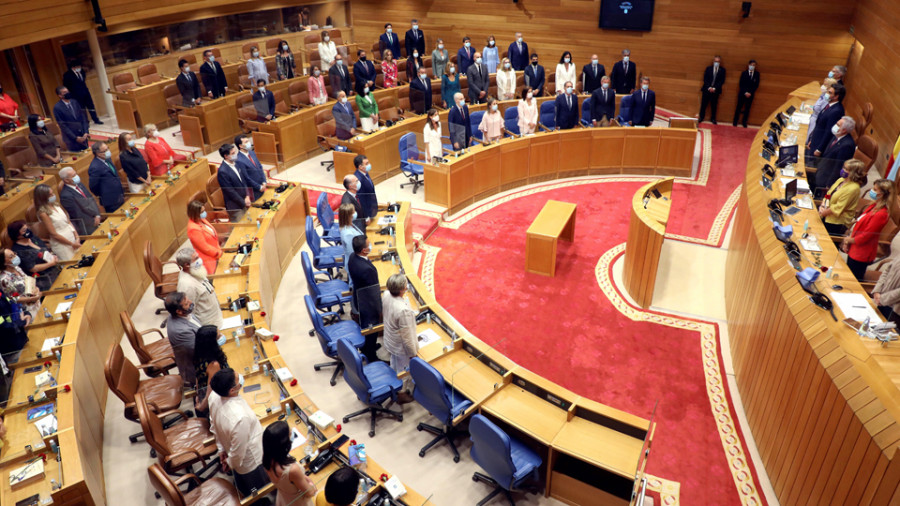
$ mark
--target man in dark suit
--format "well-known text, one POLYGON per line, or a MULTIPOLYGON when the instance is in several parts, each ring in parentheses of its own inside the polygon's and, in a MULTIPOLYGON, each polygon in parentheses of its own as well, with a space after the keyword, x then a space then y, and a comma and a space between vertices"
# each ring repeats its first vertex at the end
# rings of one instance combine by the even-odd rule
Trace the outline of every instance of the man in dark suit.
POLYGON ((354 159, 354 165, 356 169, 354 175, 360 183, 360 187, 356 195, 356 197, 364 211, 366 217, 376 217, 378 210, 378 202, 374 183, 369 174, 371 170, 371 164, 365 155, 357 155, 354 159))
POLYGON ((450 131, 450 139, 454 150, 464 149, 468 147, 471 136, 471 127, 468 107, 465 103, 463 94, 458 92, 454 94, 454 105, 451 106, 448 114, 448 120, 450 131))
POLYGON ((622 52, 622 60, 615 63, 611 72, 611 83, 617 94, 629 94, 635 89, 636 79, 636 64, 630 61, 630 50, 624 49, 622 52))
POLYGON ((248 135, 244 134, 240 134, 234 138, 235 145, 238 149, 236 164, 242 176, 245 176, 247 186, 250 187, 253 193, 253 201, 258 200, 264 193, 267 184, 266 175, 264 169, 253 149, 252 138, 248 135))
POLYGON ((526 66, 524 73, 524 77, 525 85, 532 89, 534 98, 542 96, 545 82, 545 72, 544 67, 538 64, 538 53, 531 54, 531 64, 526 66))
POLYGON ((573 128, 577 125, 578 121, 579 110, 578 99, 574 92, 574 87, 572 82, 568 81, 565 84, 565 92, 558 95, 555 100, 555 121, 557 129, 563 130, 573 128))
POLYGON ((225 74, 219 62, 215 61, 215 57, 210 49, 203 52, 204 62, 200 69, 201 78, 206 89, 208 96, 215 99, 224 96, 227 91, 227 83, 225 74))
POLYGON ((733 119, 733 126, 737 127, 739 116, 742 116, 741 123, 744 128, 747 128, 748 117, 755 94, 760 82, 760 77, 759 73, 756 69, 757 63, 755 60, 750 60, 748 66, 748 70, 742 72, 739 81, 739 92, 737 98, 737 103, 733 119))
POLYGON ((377 73, 373 62, 367 60, 367 56, 365 50, 357 50, 358 60, 354 65, 353 71, 355 82, 355 90, 357 94, 363 94, 364 89, 368 87, 369 91, 373 91, 377 73))
POLYGON ((252 203, 251 199, 252 191, 247 185, 248 178, 236 164, 238 149, 232 144, 227 143, 218 148, 223 160, 217 171, 217 180, 222 191, 227 211, 231 222, 238 222, 244 215, 252 203))
POLYGON ((649 89, 650 81, 650 77, 641 77, 641 89, 637 90, 632 93, 632 124, 636 126, 650 126, 653 122, 655 115, 655 95, 654 91, 649 89))
POLYGON ((829 188, 835 183, 840 176, 840 171, 846 161, 854 156, 856 148, 856 144, 851 134, 855 128, 855 120, 849 116, 843 116, 834 126, 832 130, 836 129, 836 133, 831 134, 824 150, 819 158, 817 165, 818 170, 814 173, 810 173, 809 181, 812 188, 824 187, 829 188))
POLYGON ((352 87, 349 70, 344 63, 342 55, 339 52, 335 57, 334 63, 329 70, 329 75, 333 96, 337 99, 340 92, 343 91, 346 95, 350 95, 352 87))
POLYGON ((99 119, 89 90, 86 84, 85 74, 80 61, 75 60, 68 63, 68 71, 63 74, 63 85, 71 92, 72 96, 80 105, 88 110, 95 124, 103 124, 99 119))
POLYGON ((717 108, 718 102, 726 77, 726 69, 721 66, 721 56, 715 55, 712 65, 707 67, 704 73, 700 111, 698 117, 700 122, 704 121, 706 110, 709 105, 711 110, 710 117, 711 124, 717 124, 717 108))
POLYGON ((262 79, 257 79, 257 90, 253 93, 252 98, 254 107, 257 112, 257 120, 261 122, 272 120, 275 116, 275 103, 274 94, 266 89, 266 82, 262 79))
POLYGON ((401 49, 398 35, 392 33, 392 24, 387 22, 384 26, 385 28, 385 32, 379 36, 379 50, 383 56, 385 49, 390 49, 395 59, 399 59, 401 56, 401 49))
POLYGON ((101 213, 93 195, 84 184, 80 182, 80 177, 72 167, 63 167, 59 172, 60 179, 64 182, 60 195, 60 203, 67 212, 74 227, 79 235, 91 235, 101 223, 101 213))
POLYGON ((615 91, 610 88, 610 78, 607 76, 602 76, 600 86, 591 95, 590 106, 592 125, 597 126, 605 127, 609 125, 609 120, 615 118, 615 111, 616 107, 615 100, 615 91))
POLYGON ((71 94, 65 86, 56 87, 56 92, 60 100, 54 106, 53 111, 56 121, 60 128, 67 150, 73 152, 78 152, 87 149, 87 143, 89 139, 89 124, 80 104, 73 98, 71 94))
POLYGON ((181 72, 176 78, 176 84, 182 97, 182 105, 185 107, 190 107, 201 102, 201 95, 199 81, 195 73, 191 71, 189 63, 184 59, 180 59, 179 64, 181 72))
MULTIPOLYGON (((365 235, 354 236, 352 243, 354 253, 348 261, 348 271, 353 287, 353 297, 355 305, 359 312, 359 324, 362 329, 381 323, 382 317, 382 304, 380 295, 380 286, 377 269, 367 257, 371 250, 368 239, 365 235)), ((366 342, 361 351, 368 359, 370 363, 378 358, 375 355, 377 334, 373 333, 366 337, 366 342)))
POLYGON ((808 141, 806 149, 807 161, 816 167, 817 157, 821 156, 828 144, 829 140, 832 135, 832 128, 845 114, 844 108, 842 102, 846 93, 845 86, 835 83, 826 90, 829 99, 828 103, 818 116, 813 134, 808 141))
POLYGON ((411 79, 410 84, 410 102, 413 110, 418 114, 423 114, 432 107, 432 88, 431 81, 427 76, 427 72, 424 67, 419 69, 418 76, 411 79))
MULTIPOLYGON (((525 70, 528 65, 529 59, 528 45, 524 41, 521 32, 515 32, 515 41, 509 45, 507 55, 514 70, 519 71, 525 70)), ((535 55, 531 55, 531 59, 535 59, 535 55)), ((539 96, 536 91, 534 96, 539 96)))
POLYGON ((94 158, 90 163, 88 173, 91 192, 99 197, 101 203, 106 213, 114 213, 124 202, 124 193, 120 177, 112 161, 112 154, 105 142, 95 142, 91 147, 94 158))
POLYGON ((582 77, 583 81, 583 93, 588 94, 592 94, 594 90, 598 89, 601 84, 601 80, 606 74, 605 67, 599 63, 598 54, 593 54, 591 58, 591 62, 587 64, 583 67, 582 77))
POLYGON ((474 61, 474 50, 471 46, 471 40, 467 35, 463 39, 463 46, 458 50, 457 59, 458 69, 463 76, 474 61))
POLYGON ((338 94, 338 99, 332 108, 332 113, 335 123, 335 135, 338 139, 343 140, 349 139, 356 134, 357 122, 356 116, 344 92, 340 91, 338 94))
POLYGON ((490 85, 490 80, 487 66, 482 63, 482 58, 480 52, 474 52, 474 62, 467 70, 468 94, 470 103, 474 104, 483 103, 486 101, 490 85))
POLYGON ((358 196, 358 192, 362 187, 361 181, 353 174, 347 174, 342 181, 345 188, 345 193, 342 195, 341 204, 352 204, 356 213, 356 218, 353 223, 361 230, 364 230, 371 217, 367 213, 366 208, 364 208, 358 196))
MULTIPOLYGON (((415 49, 421 55, 425 55, 425 40, 423 31, 419 29, 417 20, 413 19, 411 22, 412 25, 410 30, 405 33, 405 45, 407 56, 412 55, 415 49)), ((399 58, 399 55, 394 56, 399 58)))

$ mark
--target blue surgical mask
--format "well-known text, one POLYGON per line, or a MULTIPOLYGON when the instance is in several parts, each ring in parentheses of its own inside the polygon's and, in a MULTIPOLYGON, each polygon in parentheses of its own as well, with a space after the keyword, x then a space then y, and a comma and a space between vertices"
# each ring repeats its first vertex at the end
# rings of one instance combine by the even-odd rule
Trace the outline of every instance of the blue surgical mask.
POLYGON ((226 337, 225 336, 220 334, 217 339, 217 343, 220 347, 225 345, 227 341, 226 337))
POLYGON ((358 213, 354 211, 352 219, 355 221, 358 217, 358 213))
POLYGON ((877 200, 878 196, 874 189, 870 189, 867 195, 869 199, 873 200, 877 200))
POLYGON ((827 102, 830 101, 831 95, 828 93, 824 93, 823 95, 823 99, 827 102))
POLYGON ((601 83, 603 84, 601 85, 603 89, 608 89, 609 87, 609 83, 603 82, 605 83, 601 83))
POLYGON ((200 217, 202 219, 206 219, 208 214, 205 210, 201 212, 200 217))
POLYGON ((834 78, 834 73, 833 71, 829 71, 828 76, 826 77, 830 78, 834 78))
POLYGON ((571 94, 573 92, 574 88, 570 86, 566 88, 566 92, 567 94, 571 94))
POLYGON ((76 174, 73 178, 72 181, 74 185, 80 184, 81 180, 80 181, 80 176, 76 174))
POLYGON ((112 158, 112 154, 110 150, 107 150, 104 154, 105 158, 108 160, 112 158))
POLYGON ((135 140, 128 140, 127 143, 129 147, 134 147, 135 145, 135 140))
POLYGON ((365 171, 368 172, 372 169, 371 163, 367 163, 367 165, 365 167, 365 171))
POLYGON ((210 63, 214 63, 215 61, 215 57, 212 55, 211 54, 208 58, 210 63))
POLYGON ((56 202, 57 199, 55 195, 51 195, 48 199, 48 202, 52 204, 56 202))
POLYGON ((41 129, 45 128, 45 122, 44 120, 40 120, 36 122, 36 126, 41 129))
POLYGON ((647 90, 649 89, 649 85, 648 84, 644 84, 643 86, 642 84, 642 90, 646 91, 647 90))
POLYGON ((356 190, 357 192, 361 190, 362 185, 361 181, 357 181, 356 186, 356 190))
POLYGON ((468 41, 467 40, 464 44, 465 47, 468 48, 471 46, 471 43, 468 41))
POLYGON ((12 265, 17 267, 20 265, 21 261, 21 259, 17 256, 16 256, 11 260, 12 265))

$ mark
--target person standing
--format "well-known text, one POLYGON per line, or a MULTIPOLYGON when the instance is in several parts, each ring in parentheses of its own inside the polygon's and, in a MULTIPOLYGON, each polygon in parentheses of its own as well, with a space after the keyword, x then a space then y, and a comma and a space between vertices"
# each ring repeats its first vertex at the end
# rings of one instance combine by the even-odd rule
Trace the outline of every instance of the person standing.
POLYGON ((846 90, 844 86, 838 83, 834 83, 826 92, 825 96, 827 103, 818 115, 816 119, 814 132, 808 139, 805 152, 806 163, 814 167, 820 157, 827 146, 832 135, 832 128, 845 114, 844 108, 842 104, 844 98, 846 94, 846 90))
POLYGON ((523 95, 521 99, 518 103, 518 121, 519 131, 521 135, 527 135, 535 133, 539 119, 537 101, 535 100, 533 90, 526 86, 522 90, 523 95))
POLYGON ((361 230, 365 230, 366 225, 371 217, 366 214, 366 210, 362 205, 358 193, 362 186, 362 184, 354 174, 347 174, 342 181, 345 188, 345 193, 342 195, 341 204, 353 204, 356 215, 354 222, 361 230))
POLYGON ((433 74, 435 77, 444 75, 447 66, 449 62, 449 52, 444 47, 444 43, 442 38, 437 38, 436 47, 433 51, 431 56, 432 60, 432 66, 433 74))
POLYGON ((840 172, 840 178, 830 187, 818 209, 819 215, 823 220, 825 228, 831 236, 842 236, 846 231, 847 226, 854 221, 857 207, 860 196, 860 188, 867 183, 867 177, 864 170, 865 165, 862 161, 855 159, 849 159, 843 164, 843 168, 840 172))
POLYGON ((145 136, 144 151, 151 175, 158 176, 166 175, 174 165, 175 161, 185 161, 187 156, 175 153, 175 151, 159 133, 158 127, 152 123, 147 123, 143 128, 145 136))
POLYGON ((192 107, 201 102, 201 95, 199 81, 195 73, 191 71, 190 64, 184 59, 180 59, 179 64, 181 72, 176 78, 176 85, 182 97, 182 107, 192 107))
POLYGON ((339 231, 342 245, 344 250, 344 268, 348 271, 348 264, 350 259, 353 255, 352 241, 354 237, 361 235, 365 235, 361 229, 355 223, 358 217, 358 214, 354 205, 350 203, 343 203, 339 205, 338 215, 339 231))
POLYGON ((87 109, 94 123, 101 126, 103 122, 99 120, 92 97, 86 83, 85 73, 80 60, 73 60, 68 63, 68 71, 63 74, 63 84, 72 94, 78 104, 87 109))
MULTIPOLYGON (((514 36, 514 42, 510 44, 507 54, 508 57, 514 70, 519 71, 525 70, 529 61, 529 52, 527 43, 524 42, 521 32, 516 32, 514 36)), ((532 59, 535 58, 535 55, 531 55, 532 59)))
POLYGON ((369 174, 372 168, 371 163, 365 155, 357 155, 354 159, 355 170, 354 175, 360 183, 360 187, 356 195, 364 211, 364 217, 374 218, 378 212, 378 203, 374 183, 369 174))
POLYGON ((609 125, 611 119, 615 118, 615 91, 610 87, 611 81, 608 76, 602 76, 600 86, 592 92, 590 106, 592 125, 595 126, 605 127, 609 125))
POLYGON ((262 435, 263 456, 262 460, 267 476, 277 489, 276 506, 313 506, 317 489, 313 481, 305 474, 303 469, 289 453, 292 447, 291 430, 289 426, 285 421, 279 420, 267 426, 262 435))
POLYGON ((203 83, 209 97, 215 99, 226 95, 227 89, 227 83, 225 74, 219 62, 216 61, 212 51, 208 49, 203 52, 204 63, 200 68, 200 72, 203 83))
POLYGON ((511 67, 511 63, 507 57, 503 57, 501 64, 501 68, 497 71, 496 76, 497 92, 498 100, 511 100, 515 99, 516 91, 516 75, 511 67))
POLYGON ((595 90, 601 87, 601 79, 606 76, 605 67, 599 63, 598 54, 593 54, 591 58, 591 62, 585 65, 582 70, 583 88, 583 93, 589 95, 595 90))
POLYGON ((425 67, 419 67, 417 74, 411 74, 417 77, 410 80, 410 101, 413 111, 417 114, 423 114, 432 107, 433 96, 431 80, 427 77, 427 71, 425 67))
POLYGON ((195 390, 196 394, 193 400, 194 408, 198 417, 209 419, 209 401, 212 391, 209 387, 211 378, 221 369, 229 367, 227 357, 221 348, 220 342, 225 343, 225 337, 220 335, 216 326, 212 325, 203 325, 197 330, 195 338, 195 347, 193 357, 193 363, 196 377, 195 390))
POLYGON ((252 99, 253 105, 257 113, 257 121, 264 122, 269 121, 275 118, 276 110, 276 105, 274 95, 271 91, 267 91, 267 82, 261 79, 257 80, 257 89, 252 95, 252 99))
POLYGON ((572 129, 578 124, 579 108, 578 99, 571 81, 564 82, 564 93, 557 95, 555 102, 555 120, 556 128, 561 130, 572 129))
POLYGON ((290 79, 295 77, 296 62, 287 42, 288 41, 282 40, 279 43, 275 58, 277 76, 279 80, 283 80, 290 79))
MULTIPOLYGON (((354 253, 347 263, 347 268, 353 288, 353 302, 359 313, 359 326, 364 329, 382 322, 382 304, 380 298, 380 287, 377 269, 368 257, 371 251, 371 247, 365 235, 360 235, 353 238, 352 243, 354 253)), ((377 359, 376 353, 376 344, 377 336, 374 332, 366 336, 365 343, 361 350, 371 364, 377 359)))
POLYGON ((307 84, 310 102, 313 105, 320 105, 325 104, 328 100, 327 90, 322 73, 321 69, 311 65, 309 70, 310 76, 308 79, 307 84))
POLYGON ((122 132, 118 137, 119 159, 121 168, 127 174, 129 193, 140 193, 144 191, 152 185, 148 164, 141 152, 136 146, 136 143, 132 134, 128 132, 122 132))
POLYGON ((485 143, 490 143, 495 142, 500 140, 505 132, 503 116, 500 112, 496 99, 493 97, 488 97, 487 104, 487 108, 477 129, 482 132, 482 137, 485 143))
POLYGON ((442 105, 445 109, 454 106, 454 95, 460 92, 460 79, 456 70, 456 66, 451 62, 445 69, 444 73, 441 77, 441 93, 442 105))
POLYGON ((612 86, 617 94, 630 94, 635 89, 636 79, 636 63, 630 61, 630 50, 625 48, 622 52, 622 59, 614 64, 610 75, 612 86))
POLYGON ((863 210, 850 231, 844 238, 840 247, 847 255, 847 265, 858 281, 863 281, 868 266, 874 261, 877 254, 879 240, 882 230, 889 218, 889 207, 892 202, 893 182, 887 179, 880 179, 875 182, 872 188, 866 196, 874 202, 863 210))
MULTIPOLYGON (((390 363, 391 368, 398 374, 408 371, 411 358, 415 357, 418 351, 416 313, 411 307, 409 301, 405 296, 407 290, 408 280, 404 274, 397 273, 390 276, 386 284, 387 289, 381 297, 384 326, 384 346, 391 356, 390 363)), ((398 403, 403 404, 412 402, 413 398, 409 392, 412 382, 409 374, 403 379, 404 389, 398 396, 398 403)))
POLYGON ((700 122, 704 121, 707 106, 710 106, 710 120, 712 124, 717 125, 717 108, 718 102, 726 77, 726 69, 721 66, 721 56, 715 55, 712 65, 708 66, 704 73, 703 85, 701 89, 702 99, 698 118, 700 122))
POLYGON ((757 64, 756 60, 749 60, 748 69, 741 73, 739 84, 739 90, 737 98, 737 103, 733 119, 733 126, 737 127, 739 116, 741 117, 741 124, 746 129, 751 106, 760 82, 760 73, 756 70, 757 64))
POLYGON ((537 53, 531 54, 531 64, 526 67, 524 71, 524 75, 525 85, 531 89, 535 97, 539 97, 543 96, 543 92, 545 81, 545 72, 544 67, 538 64, 539 59, 537 53))
POLYGON ((454 150, 467 149, 471 136, 471 127, 468 106, 465 104, 464 97, 460 91, 453 96, 455 104, 451 108, 448 115, 448 121, 450 129, 450 139, 454 150))
POLYGON ((208 281, 208 277, 203 260, 193 248, 183 248, 176 253, 175 262, 180 270, 177 283, 176 290, 185 294, 185 296, 195 304, 193 314, 201 325, 211 325, 217 328, 221 327, 223 322, 223 315, 213 285, 208 281))
POLYGON ((60 200, 63 207, 67 212, 79 235, 91 235, 101 223, 101 214, 95 198, 88 188, 81 182, 80 177, 73 167, 63 167, 59 172, 59 176, 64 184, 60 192, 60 200))
MULTIPOLYGON (((355 82, 355 92, 358 94, 362 93, 366 88, 373 91, 377 74, 373 62, 368 61, 366 51, 362 50, 357 50, 358 61, 354 64, 353 71, 355 82)), ((398 50, 395 54, 400 54, 398 50)))
POLYGON ((494 35, 490 35, 487 40, 486 46, 482 49, 482 55, 484 62, 489 74, 496 73, 499 62, 499 53, 494 35))
POLYGON ((359 112, 360 127, 365 132, 372 132, 378 129, 379 125, 379 110, 378 105, 370 91, 364 88, 364 93, 356 95, 355 101, 359 112))
POLYGON ((79 152, 87 149, 89 137, 89 125, 81 106, 71 93, 66 86, 60 86, 55 89, 60 100, 54 105, 53 113, 57 123, 59 126, 68 151, 73 152, 79 152))
POLYGON ((2 90, 2 84, 0 84, 0 123, 7 123, 11 122, 18 126, 21 124, 18 114, 18 104, 7 94, 2 90))
POLYGON ((232 223, 237 222, 242 218, 252 203, 251 196, 253 191, 248 186, 248 177, 241 172, 236 163, 237 159, 237 147, 232 144, 226 143, 219 148, 219 154, 224 158, 216 173, 217 179, 224 198, 226 210, 232 223))
POLYGON ((469 68, 474 62, 475 56, 474 51, 471 47, 471 41, 470 37, 466 36, 463 39, 463 46, 458 50, 457 57, 457 63, 460 74, 465 75, 469 68))
POLYGON ((443 157, 443 147, 441 138, 442 134, 442 128, 439 115, 436 109, 432 108, 427 111, 427 117, 426 124, 423 130, 423 139, 425 146, 425 159, 426 163, 433 163, 434 157, 443 157))
POLYGON ((251 58, 247 61, 246 66, 248 73, 249 80, 251 84, 256 84, 259 80, 263 80, 267 85, 269 82, 269 75, 266 64, 262 57, 260 55, 259 49, 254 45, 251 49, 251 58))
POLYGON ((575 82, 577 81, 576 68, 575 64, 572 61, 572 57, 570 51, 565 51, 560 58, 560 60, 556 67, 555 74, 555 89, 556 95, 560 95, 564 93, 566 88, 565 83, 567 82, 571 82, 573 87, 575 82))
POLYGON ((384 25, 384 33, 379 36, 379 51, 382 55, 386 49, 390 49, 396 58, 401 56, 401 49, 398 35, 393 34, 391 22, 384 25))
POLYGON ((106 213, 113 213, 124 204, 124 193, 119 175, 112 161, 112 154, 105 142, 95 142, 92 146, 93 159, 88 169, 89 183, 92 193, 97 196, 106 213))
POLYGON ((336 46, 334 42, 330 40, 329 32, 326 30, 321 32, 321 42, 318 43, 318 50, 321 61, 320 65, 323 72, 328 72, 334 63, 337 52, 336 46))
POLYGON ((388 48, 382 54, 382 60, 380 64, 380 68, 383 76, 382 85, 385 89, 396 87, 398 84, 398 64, 392 53, 388 48))
POLYGON ((466 72, 467 77, 469 101, 473 104, 485 103, 490 85, 490 81, 487 67, 483 64, 481 54, 477 52, 474 55, 475 60, 468 68, 466 72))
POLYGON ((45 121, 35 114, 30 114, 27 119, 29 128, 29 139, 37 157, 39 165, 43 167, 49 167, 59 163, 62 159, 60 151, 60 147, 54 135, 47 131, 45 121))
POLYGON ((411 29, 406 32, 405 37, 405 46, 407 55, 413 54, 414 51, 418 51, 420 55, 425 55, 425 40, 423 31, 419 29, 418 22, 415 18, 411 22, 411 29))
POLYGON ((225 254, 220 244, 217 231, 207 219, 207 214, 204 203, 194 199, 187 206, 187 234, 191 245, 202 260, 205 269, 208 275, 215 274, 218 260, 225 254))
POLYGON ((253 144, 252 137, 246 134, 240 134, 234 138, 235 146, 238 146, 238 156, 236 163, 242 174, 246 175, 246 182, 253 192, 253 200, 255 201, 262 197, 265 191, 267 184, 267 180, 266 173, 253 148, 253 144))
POLYGON ((167 336, 172 347, 176 365, 186 385, 194 386, 196 379, 195 370, 193 362, 196 334, 201 325, 193 314, 194 304, 183 292, 175 291, 168 294, 164 301, 164 305, 169 314, 165 325, 167 336))
POLYGON ((338 91, 338 101, 332 107, 332 113, 335 123, 335 136, 341 140, 347 140, 357 133, 356 127, 357 127, 356 117, 351 105, 349 104, 345 91, 338 91))
POLYGON ((641 89, 637 90, 632 93, 632 124, 636 126, 648 126, 652 125, 655 115, 655 92, 650 89, 650 78, 646 76, 641 78, 641 89))
POLYGON ((77 249, 81 246, 81 242, 74 227, 70 221, 67 214, 58 201, 51 188, 45 184, 38 184, 33 191, 33 204, 39 221, 43 226, 49 237, 51 251, 62 261, 67 261, 73 258, 77 249))
POLYGON ((830 188, 839 177, 839 173, 845 162, 854 156, 856 149, 856 144, 851 134, 856 128, 855 120, 849 116, 844 116, 831 128, 832 132, 821 155, 817 160, 816 166, 818 170, 809 177, 811 188, 823 187, 830 188))
POLYGON ((351 92, 352 86, 348 68, 344 64, 342 55, 338 54, 334 57, 334 62, 329 71, 329 75, 332 93, 336 99, 340 99, 340 92, 348 96, 351 92))

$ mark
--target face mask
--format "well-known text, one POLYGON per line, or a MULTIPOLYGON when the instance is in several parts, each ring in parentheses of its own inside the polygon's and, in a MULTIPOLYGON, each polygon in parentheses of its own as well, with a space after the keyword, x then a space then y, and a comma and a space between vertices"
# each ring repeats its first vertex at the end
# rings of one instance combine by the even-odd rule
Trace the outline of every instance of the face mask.
POLYGON ((252 54, 253 58, 257 58, 259 56, 259 52, 255 51, 252 54))
POLYGON ((523 40, 523 38, 522 37, 518 37, 517 40, 517 42, 521 43, 523 40))
POLYGON ((840 127, 836 124, 832 126, 831 131, 833 135, 837 136, 840 131, 840 127))
POLYGON ((220 335, 217 337, 217 341, 216 341, 219 347, 221 347, 225 345, 226 343, 226 338, 224 335, 220 335))
POLYGON ((208 214, 205 210, 201 212, 200 217, 202 219, 206 219, 208 214))
POLYGON ((235 155, 229 155, 228 157, 228 161, 232 163, 236 162, 237 158, 237 154, 233 154, 235 155))
POLYGON ((755 69, 755 65, 749 65, 749 69, 750 71, 754 71, 755 69))
POLYGON ((326 43, 327 42, 330 40, 330 37, 326 35, 326 36, 323 37, 323 39, 326 43))
POLYGON ((203 263, 202 259, 199 258, 193 262, 191 266, 191 268, 198 269, 203 267, 203 263))
POLYGON ((239 374, 238 379, 238 388, 239 390, 243 388, 244 384, 244 378, 242 374, 239 374))
POLYGON ((73 70, 74 71, 78 73, 79 73, 83 70, 82 69, 81 67, 74 67, 73 70))
POLYGON ((468 41, 467 40, 464 44, 465 47, 468 48, 470 47, 471 43, 468 41))
POLYGON ((833 71, 829 71, 828 76, 826 77, 830 78, 834 78, 834 74, 835 75, 833 71))
POLYGON ((444 47, 444 45, 442 44, 438 44, 438 49, 443 49, 444 47))
POLYGON ((830 94, 826 92, 823 96, 824 100, 826 100, 826 102, 830 101, 831 97, 831 95, 830 94))
POLYGON ((41 120, 38 120, 36 124, 37 128, 42 129, 45 127, 45 121, 41 120))
POLYGON ((253 144, 251 139, 250 141, 249 139, 244 142, 244 149, 246 150, 250 150, 253 148, 253 144))
POLYGON ((571 58, 568 57, 564 58, 564 62, 567 63, 571 62, 570 61, 570 59, 571 58))
POLYGON ((362 185, 360 181, 357 181, 356 185, 356 190, 357 192, 361 190, 362 185))
POLYGON ((537 66, 538 64, 538 60, 533 60, 532 63, 532 65, 537 66))
POLYGON ((848 174, 847 170, 842 168, 840 172, 840 176, 841 178, 845 178, 849 175, 848 174))
POLYGON ((363 62, 367 61, 367 56, 364 55, 359 57, 360 61, 364 61, 363 62))
POLYGON ((215 58, 214 55, 210 55, 208 58, 209 62, 211 63, 215 62, 215 58))
POLYGON ((413 55, 414 58, 418 58, 419 57, 419 53, 418 52, 414 52, 413 55))
POLYGON ((629 63, 630 57, 628 56, 624 56, 623 58, 623 62, 627 63, 628 61, 629 63))
POLYGON ((135 141, 133 140, 129 140, 127 143, 128 146, 130 147, 134 147, 135 145, 135 141))
POLYGON ((11 261, 11 263, 12 265, 17 267, 20 265, 21 261, 21 259, 17 256, 15 256, 11 261))
POLYGON ((183 73, 188 74, 190 71, 190 67, 188 66, 183 68, 183 73))
POLYGON ((194 309, 194 304, 195 303, 191 302, 187 309, 184 309, 185 315, 188 315, 192 313, 194 309))
POLYGON ((566 93, 569 94, 571 94, 573 91, 573 87, 567 87, 566 89, 566 93))
POLYGON ((491 40, 490 42, 489 40, 489 46, 493 47, 495 45, 495 41, 491 40))
POLYGON ((598 59, 592 59, 592 63, 593 65, 597 65, 598 63, 598 59))
POLYGON ((369 89, 368 87, 364 87, 363 94, 367 94, 369 93, 369 89))
POLYGON ((450 69, 450 73, 453 74, 454 74, 456 70, 454 66, 453 68, 451 65, 450 69))
POLYGON ((314 71, 314 75, 317 76, 318 76, 322 73, 321 72, 319 69, 315 69, 314 71))
POLYGON ((392 34, 392 27, 391 29, 390 27, 386 29, 386 33, 390 34, 391 32, 392 34))
POLYGON ((22 237, 29 239, 33 237, 33 232, 30 230, 28 230, 22 234, 22 237))
POLYGON ((265 92, 266 88, 265 86, 261 86, 258 88, 260 92, 265 92))
POLYGON ((420 79, 425 80, 427 76, 427 74, 425 73, 419 73, 420 79))
POLYGON ((52 195, 48 198, 48 202, 51 203, 51 204, 56 202, 56 200, 57 200, 55 195, 52 195))
POLYGON ((495 104, 491 106, 491 110, 496 112, 498 110, 498 106, 495 104))
POLYGON ((104 155, 107 160, 111 159, 112 158, 112 154, 110 150, 107 150, 104 155))
POLYGON ((70 92, 66 92, 63 96, 63 99, 67 100, 71 100, 72 99, 72 95, 70 92))
POLYGON ((435 123, 439 122, 439 116, 435 116, 431 118, 435 123))
POLYGON ((529 92, 528 94, 527 92, 526 98, 530 100, 531 99, 533 98, 533 93, 529 92))
POLYGON ((508 69, 510 68, 510 64, 509 62, 505 62, 504 64, 504 68, 508 69))
POLYGON ((413 24, 415 25, 412 25, 412 29, 415 31, 419 30, 418 29, 418 25, 417 24, 413 24))
POLYGON ((341 100, 341 102, 345 104, 346 102, 347 104, 347 99, 346 97, 342 97, 341 100))
POLYGON ((870 189, 867 195, 869 199, 873 200, 877 200, 878 196, 874 189, 871 190, 870 189))
POLYGON ((80 181, 80 176, 76 174, 72 179, 72 183, 76 185, 79 184, 80 184, 81 180, 80 181))
POLYGON ((368 163, 365 167, 365 171, 368 172, 370 171, 372 167, 370 163, 368 163))
POLYGON ((283 51, 287 51, 288 50, 288 46, 289 45, 285 44, 281 46, 283 51))
POLYGON ((476 62, 477 64, 481 64, 482 62, 482 58, 478 57, 480 58, 476 58, 476 62))
POLYGON ((354 211, 352 219, 353 220, 355 221, 358 217, 358 213, 355 211, 354 211))
POLYGON ((645 91, 649 89, 649 85, 648 84, 644 84, 643 86, 642 84, 642 90, 646 90, 645 91))
POLYGON ((713 64, 714 68, 718 68, 720 65, 720 63, 718 62, 714 62, 713 64))
POLYGON ((339 66, 343 64, 343 61, 341 60, 337 60, 336 59, 335 64, 339 66))
POLYGON ((602 89, 608 89, 609 87, 609 83, 602 83, 601 85, 602 89))

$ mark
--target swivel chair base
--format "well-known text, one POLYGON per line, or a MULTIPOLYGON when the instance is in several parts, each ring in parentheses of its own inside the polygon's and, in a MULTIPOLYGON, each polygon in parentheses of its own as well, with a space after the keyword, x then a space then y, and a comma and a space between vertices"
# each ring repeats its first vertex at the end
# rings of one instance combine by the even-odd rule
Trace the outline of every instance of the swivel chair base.
POLYGON ((400 184, 400 188, 404 188, 405 186, 412 185, 413 187, 412 194, 416 194, 417 189, 421 186, 424 186, 425 182, 418 179, 418 176, 413 177, 408 177, 409 182, 400 184))
POLYGON ((334 162, 332 161, 322 161, 321 163, 320 161, 320 166, 324 166, 326 168, 326 172, 330 172, 334 167, 334 162))
POLYGON ((371 414, 370 430, 368 434, 370 438, 375 436, 375 430, 376 418, 379 413, 392 417, 401 422, 403 421, 403 417, 402 413, 388 409, 379 405, 370 405, 370 406, 359 411, 343 416, 343 423, 348 423, 350 419, 369 413, 371 414))
POLYGON ((437 436, 420 450, 419 456, 424 458, 427 451, 440 442, 445 440, 449 443, 450 448, 454 455, 453 460, 457 464, 460 460, 460 454, 453 440, 454 437, 464 435, 466 431, 459 431, 452 428, 441 428, 423 423, 419 423, 417 427, 417 431, 426 431, 437 436))
MULTIPOLYGON (((181 414, 176 414, 173 418, 163 421, 163 429, 166 429, 170 427, 175 423, 182 419, 181 414)), ((139 432, 129 436, 129 440, 132 444, 137 443, 139 438, 144 438, 144 432, 139 432)), ((187 410, 184 414, 189 418, 195 415, 193 411, 187 410)), ((151 458, 156 458, 156 451, 151 448, 150 453, 151 458)))
POLYGON ((335 361, 317 364, 314 365, 314 370, 318 371, 325 367, 335 367, 334 372, 330 380, 330 385, 335 386, 338 375, 344 370, 344 366, 342 362, 338 360, 335 361))
POLYGON ((511 506, 516 506, 510 491, 504 488, 494 479, 482 473, 476 472, 472 476, 473 481, 486 483, 495 487, 493 491, 487 496, 477 503, 477 506, 482 506, 491 500, 498 494, 503 493, 506 497, 510 505, 511 506))

